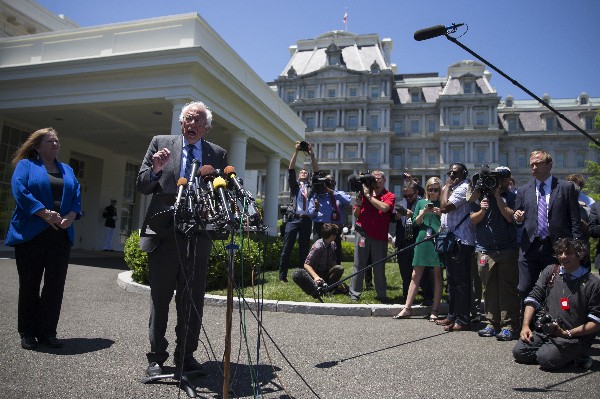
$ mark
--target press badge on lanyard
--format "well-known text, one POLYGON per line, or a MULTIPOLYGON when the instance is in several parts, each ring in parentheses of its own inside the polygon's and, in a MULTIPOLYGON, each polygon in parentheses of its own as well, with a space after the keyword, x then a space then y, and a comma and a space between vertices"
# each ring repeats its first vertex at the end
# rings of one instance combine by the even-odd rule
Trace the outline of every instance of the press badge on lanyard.
POLYGON ((359 247, 364 248, 365 246, 365 238, 361 236, 359 240, 359 247))
POLYGON ((566 297, 564 297, 560 299, 560 302, 562 310, 569 310, 568 298, 566 297))

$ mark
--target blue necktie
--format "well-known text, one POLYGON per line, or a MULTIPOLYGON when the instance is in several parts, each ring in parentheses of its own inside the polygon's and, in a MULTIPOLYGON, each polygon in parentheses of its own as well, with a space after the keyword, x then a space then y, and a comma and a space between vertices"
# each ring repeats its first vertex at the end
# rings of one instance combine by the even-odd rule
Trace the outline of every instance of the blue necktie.
POLYGON ((184 177, 187 179, 191 178, 190 177, 192 166, 192 162, 194 158, 193 150, 196 146, 192 144, 188 144, 186 147, 187 151, 186 161, 184 173, 184 177))
POLYGON ((539 238, 543 240, 549 236, 548 224, 547 215, 547 211, 546 194, 544 189, 545 183, 542 182, 539 187, 538 210, 538 221, 537 234, 539 238))

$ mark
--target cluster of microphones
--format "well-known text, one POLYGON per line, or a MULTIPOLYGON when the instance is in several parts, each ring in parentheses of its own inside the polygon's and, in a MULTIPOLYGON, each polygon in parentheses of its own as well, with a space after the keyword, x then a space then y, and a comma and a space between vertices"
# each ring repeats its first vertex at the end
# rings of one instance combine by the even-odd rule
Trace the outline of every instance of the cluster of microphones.
POLYGON ((195 226, 211 226, 210 229, 217 230, 223 230, 230 226, 240 225, 264 228, 261 217, 256 207, 254 198, 250 192, 243 187, 243 180, 237 176, 233 166, 228 166, 222 171, 210 165, 204 165, 198 169, 200 162, 193 159, 189 178, 182 177, 177 181, 178 191, 173 208, 179 224, 184 226, 181 230, 188 230, 195 226))

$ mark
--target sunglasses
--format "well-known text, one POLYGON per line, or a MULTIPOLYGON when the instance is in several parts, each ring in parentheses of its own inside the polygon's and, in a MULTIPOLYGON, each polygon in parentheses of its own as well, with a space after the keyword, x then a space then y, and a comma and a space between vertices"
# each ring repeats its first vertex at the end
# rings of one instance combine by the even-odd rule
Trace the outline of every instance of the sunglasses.
POLYGON ((447 174, 447 176, 458 175, 459 175, 463 172, 457 171, 448 171, 447 174))
POLYGON ((428 188, 427 191, 430 192, 438 192, 441 190, 438 188, 428 188))

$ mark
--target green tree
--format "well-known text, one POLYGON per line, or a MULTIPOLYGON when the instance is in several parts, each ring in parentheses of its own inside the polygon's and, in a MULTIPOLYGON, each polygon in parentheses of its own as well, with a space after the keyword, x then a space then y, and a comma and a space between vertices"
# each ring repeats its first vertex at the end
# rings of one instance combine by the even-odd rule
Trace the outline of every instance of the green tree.
MULTIPOLYGON (((586 172, 589 176, 586 180, 586 190, 588 194, 596 200, 600 200, 600 164, 594 161, 588 160, 586 162, 586 172)), ((596 114, 594 126, 595 130, 600 130, 600 110, 598 110, 596 114)), ((600 152, 600 146, 590 142, 589 146, 595 150, 595 151, 600 152)))

